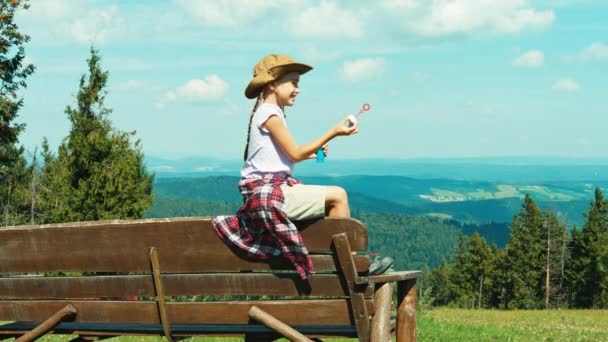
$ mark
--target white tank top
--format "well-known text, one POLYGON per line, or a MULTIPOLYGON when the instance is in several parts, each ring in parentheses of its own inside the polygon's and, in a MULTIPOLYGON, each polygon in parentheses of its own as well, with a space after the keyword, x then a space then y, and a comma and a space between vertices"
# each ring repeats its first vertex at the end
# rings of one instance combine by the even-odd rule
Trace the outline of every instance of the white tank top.
POLYGON ((293 174, 294 163, 283 152, 273 139, 268 131, 262 127, 271 116, 275 115, 281 119, 286 128, 287 126, 285 116, 280 107, 274 104, 262 103, 254 114, 251 126, 250 138, 248 150, 248 157, 241 170, 241 177, 254 177, 261 176, 268 173, 273 173, 283 177, 289 175, 293 174))

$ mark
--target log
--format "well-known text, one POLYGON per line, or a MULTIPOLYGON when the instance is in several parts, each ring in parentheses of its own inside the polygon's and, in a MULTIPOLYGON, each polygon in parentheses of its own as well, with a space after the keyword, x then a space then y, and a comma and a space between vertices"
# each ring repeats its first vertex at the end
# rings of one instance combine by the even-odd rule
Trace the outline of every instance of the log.
POLYGON ((313 341, 289 326, 290 325, 285 324, 271 315, 262 310, 255 306, 252 306, 248 313, 249 317, 258 321, 262 323, 266 326, 272 329, 283 336, 287 338, 291 341, 296 341, 313 342, 313 341))
POLYGON ((383 342, 391 340, 390 327, 390 314, 391 304, 392 288, 391 283, 385 283, 383 284, 377 284, 378 286, 374 296, 374 302, 376 310, 371 322, 371 337, 370 335, 371 342, 383 342))
POLYGON ((71 315, 76 314, 77 310, 70 304, 68 304, 32 330, 18 338, 15 342, 29 342, 35 340, 50 330, 58 324, 62 320, 66 317, 71 315))
POLYGON ((403 282, 398 282, 398 301, 397 324, 397 342, 411 342, 416 341, 416 279, 411 279, 403 282))

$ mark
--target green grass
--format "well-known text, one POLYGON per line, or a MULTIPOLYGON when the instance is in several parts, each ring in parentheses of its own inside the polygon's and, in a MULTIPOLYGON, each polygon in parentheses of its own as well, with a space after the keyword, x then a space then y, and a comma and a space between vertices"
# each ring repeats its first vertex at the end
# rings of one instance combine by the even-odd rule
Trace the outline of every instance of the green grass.
MULTIPOLYGON (((441 308, 419 312, 417 322, 418 341, 507 341, 511 342, 520 341, 608 341, 608 311, 592 310, 537 310, 517 311, 471 310, 441 308)), ((112 340, 124 342, 154 342, 164 340, 156 337, 121 337, 112 340)), ((242 341, 238 338, 193 338, 188 341, 223 342, 242 341)), ((68 336, 46 336, 39 341, 57 342, 62 341, 68 341, 72 338, 68 336)), ((326 339, 325 341, 334 342, 357 341, 354 339, 326 339)))
POLYGON ((417 325, 419 341, 608 341, 608 311, 590 310, 543 310, 511 311, 479 310, 448 309, 443 308, 423 312, 419 314, 417 325))

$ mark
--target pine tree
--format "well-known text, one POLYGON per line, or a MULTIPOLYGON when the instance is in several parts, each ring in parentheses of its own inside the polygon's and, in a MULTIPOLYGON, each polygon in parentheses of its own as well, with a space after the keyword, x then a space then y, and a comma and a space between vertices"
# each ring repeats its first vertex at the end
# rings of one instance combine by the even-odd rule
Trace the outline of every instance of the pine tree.
POLYGON ((25 124, 15 122, 19 111, 23 105, 23 99, 18 98, 18 91, 26 86, 26 80, 34 71, 34 65, 24 65, 25 52, 24 45, 29 41, 30 37, 20 32, 18 27, 14 22, 14 15, 17 10, 30 8, 27 1, 14 1, 0 0, 0 203, 2 207, 2 217, 0 221, 0 225, 13 225, 23 223, 27 221, 27 204, 26 195, 28 184, 26 161, 23 155, 24 150, 22 146, 17 146, 19 134, 24 130, 25 124))
POLYGON ((564 282, 564 272, 563 272, 566 255, 565 246, 567 243, 567 229, 565 224, 561 223, 555 213, 551 211, 544 212, 544 225, 543 238, 545 242, 545 258, 546 262, 545 273, 545 307, 558 306, 563 301, 564 295, 563 280, 564 282))
POLYGON ((479 308, 486 306, 488 297, 488 286, 491 286, 491 280, 489 276, 493 267, 493 259, 491 250, 487 245, 486 241, 478 233, 474 233, 470 238, 463 234, 459 236, 457 244, 457 250, 454 256, 454 261, 450 266, 449 278, 454 292, 454 304, 463 307, 479 308))
POLYGON ((81 76, 76 108, 68 106, 65 111, 72 125, 70 132, 59 147, 57 155, 53 155, 48 148, 43 146, 45 169, 43 181, 43 198, 46 210, 46 222, 86 221, 112 219, 142 218, 152 201, 152 185, 154 176, 148 173, 143 163, 143 155, 139 141, 130 142, 136 132, 123 132, 113 129, 108 116, 112 110, 105 107, 104 102, 107 93, 105 89, 109 73, 102 70, 100 65, 101 59, 97 50, 92 47, 90 57, 87 61, 89 74, 81 76))
POLYGON ((502 307, 502 300, 504 296, 505 282, 505 262, 506 256, 505 251, 499 248, 494 243, 490 248, 490 260, 488 261, 484 286, 486 289, 485 299, 486 307, 494 308, 498 308, 502 307))
POLYGON ((511 234, 506 247, 506 300, 507 308, 527 309, 544 307, 544 281, 546 260, 545 247, 546 242, 542 237, 543 218, 540 210, 531 197, 526 194, 521 210, 513 219, 511 234))
POLYGON ((470 270, 473 272, 471 282, 471 287, 475 289, 474 293, 477 294, 477 307, 481 308, 486 302, 485 298, 487 297, 488 288, 490 284, 490 279, 488 276, 492 267, 493 260, 491 250, 487 245, 486 240, 476 232, 471 237, 469 243, 469 256, 470 270))
POLYGON ((453 303, 459 307, 466 307, 470 308, 474 307, 475 299, 475 292, 474 275, 475 277, 474 265, 471 264, 469 251, 470 245, 469 237, 461 233, 458 237, 456 251, 453 257, 453 261, 450 266, 449 278, 454 292, 454 298, 453 303))
POLYGON ((445 259, 442 259, 441 264, 436 268, 432 270, 426 287, 431 289, 431 294, 434 300, 432 305, 439 306, 445 306, 455 300, 454 287, 450 279, 450 273, 449 266, 445 259))
POLYGON ((574 303, 576 307, 595 308, 608 308, 608 204, 604 198, 600 189, 596 187, 594 199, 591 201, 589 212, 585 214, 586 220, 579 238, 577 236, 577 253, 581 254, 576 256, 582 259, 577 262, 574 273, 579 276, 574 298, 574 303))
POLYGON ((567 293, 568 301, 569 306, 577 307, 582 304, 581 299, 578 298, 578 293, 582 292, 582 287, 584 283, 584 272, 590 259, 585 254, 584 242, 582 233, 575 224, 574 225, 568 245, 569 257, 566 262, 565 279, 565 285, 567 293))

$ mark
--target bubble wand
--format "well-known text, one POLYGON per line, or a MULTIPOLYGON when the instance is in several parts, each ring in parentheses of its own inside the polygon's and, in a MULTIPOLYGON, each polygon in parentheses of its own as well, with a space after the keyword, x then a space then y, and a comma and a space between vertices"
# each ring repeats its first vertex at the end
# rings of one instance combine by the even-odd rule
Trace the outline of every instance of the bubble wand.
MULTIPOLYGON (((371 109, 371 106, 367 103, 365 103, 360 110, 356 115, 349 115, 344 125, 346 128, 351 127, 357 124, 358 124, 358 117, 371 109)), ((317 163, 323 163, 325 158, 324 152, 322 147, 317 150, 316 155, 316 159, 317 163)))
POLYGON ((354 115, 350 115, 349 114, 348 119, 345 123, 345 127, 351 127, 357 124, 358 124, 358 117, 372 108, 369 104, 365 103, 360 110, 358 114, 354 115))

